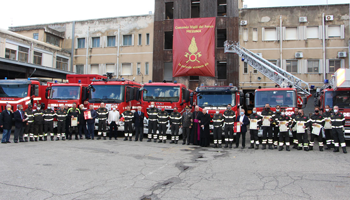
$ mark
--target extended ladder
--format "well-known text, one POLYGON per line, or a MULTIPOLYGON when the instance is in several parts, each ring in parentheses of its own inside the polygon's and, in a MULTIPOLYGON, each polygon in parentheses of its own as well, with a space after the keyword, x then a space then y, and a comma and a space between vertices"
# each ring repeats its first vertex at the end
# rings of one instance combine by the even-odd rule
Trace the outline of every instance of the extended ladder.
POLYGON ((311 95, 310 90, 309 84, 288 72, 277 66, 265 59, 247 49, 240 47, 239 43, 236 43, 225 41, 224 48, 225 46, 224 53, 235 53, 239 55, 242 59, 242 61, 246 62, 255 69, 271 80, 282 88, 290 87, 291 86, 297 89, 299 95, 305 97, 311 95))

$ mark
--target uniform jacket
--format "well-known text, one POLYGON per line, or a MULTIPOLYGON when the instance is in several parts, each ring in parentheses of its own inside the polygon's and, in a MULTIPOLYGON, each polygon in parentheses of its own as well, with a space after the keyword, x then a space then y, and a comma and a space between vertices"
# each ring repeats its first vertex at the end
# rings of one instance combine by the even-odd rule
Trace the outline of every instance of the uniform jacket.
POLYGON ((261 116, 257 114, 253 114, 255 113, 252 114, 248 117, 251 119, 256 119, 257 121, 257 127, 261 127, 262 123, 262 116, 261 116))
POLYGON ((50 109, 46 109, 43 113, 44 121, 53 121, 56 115, 54 111, 55 110, 50 109))
MULTIPOLYGON (((241 132, 243 133, 247 132, 247 128, 246 126, 250 124, 250 122, 247 116, 245 115, 243 116, 243 122, 242 120, 243 124, 241 126, 241 132)), ((238 115, 236 122, 240 122, 241 117, 242 118, 241 114, 239 117, 238 115)))
POLYGON ((71 125, 71 120, 72 116, 77 117, 77 121, 79 122, 79 118, 80 110, 78 108, 74 109, 75 108, 72 108, 68 109, 68 120, 69 118, 68 124, 71 125))
POLYGON ((130 122, 132 122, 134 118, 134 113, 130 111, 125 111, 122 113, 122 117, 124 117, 124 121, 125 123, 130 122))
MULTIPOLYGON (((266 109, 268 110, 264 109, 261 114, 262 117, 267 116, 267 117, 271 117, 272 119, 273 113, 271 110, 272 109, 266 109)), ((272 126, 272 122, 271 125, 269 126, 272 126)))
POLYGON ((276 122, 276 126, 279 126, 280 124, 280 122, 285 122, 288 124, 286 125, 287 127, 291 126, 292 122, 292 121, 291 117, 290 117, 286 115, 282 116, 283 115, 280 115, 275 122, 276 122))
POLYGON ((178 112, 172 112, 170 116, 170 123, 171 125, 176 124, 180 125, 181 127, 181 121, 182 115, 178 112))
POLYGON ((29 123, 33 123, 34 122, 34 118, 33 111, 31 108, 27 108, 24 112, 27 119, 28 118, 27 122, 29 123))
POLYGON ((342 113, 338 112, 339 113, 333 113, 331 114, 331 118, 332 128, 343 128, 345 124, 345 119, 342 113))
POLYGON ((3 127, 3 129, 11 129, 12 127, 13 113, 11 112, 10 111, 10 115, 7 110, 3 110, 0 117, 0 125, 4 126, 3 127))
POLYGON ((67 111, 66 110, 60 111, 62 110, 58 110, 56 113, 57 119, 59 121, 65 121, 67 117, 67 111))
POLYGON ((149 121, 157 121, 158 117, 157 116, 159 112, 159 109, 157 108, 151 108, 147 109, 147 112, 149 121))
POLYGON ((109 113, 107 109, 108 108, 101 108, 101 107, 96 110, 96 111, 98 115, 98 119, 101 120, 107 120, 108 114, 109 113))
POLYGON ((214 114, 214 115, 212 119, 214 128, 215 127, 222 127, 224 119, 223 115, 219 113, 220 114, 214 114))
POLYGON ((182 115, 182 117, 181 122, 183 127, 186 128, 190 128, 188 127, 192 126, 191 118, 193 121, 193 117, 191 112, 188 112, 187 114, 186 110, 182 115))
POLYGON ((144 127, 144 122, 143 124, 144 118, 144 113, 140 111, 141 113, 139 116, 138 111, 135 111, 134 114, 134 123, 135 127, 144 127))
POLYGON ((158 116, 158 123, 161 124, 167 124, 168 122, 168 120, 169 116, 167 111, 161 111, 159 112, 157 118, 158 116))
POLYGON ((23 122, 23 119, 26 119, 26 116, 25 116, 23 111, 19 110, 15 111, 13 115, 14 115, 15 125, 16 128, 21 128, 25 126, 26 122, 23 122), (22 118, 20 113, 20 112, 22 113, 22 118))
POLYGON ((233 125, 236 117, 235 112, 232 110, 226 110, 223 115, 225 119, 225 125, 233 125))
POLYGON ((33 112, 34 118, 35 125, 36 124, 43 124, 44 119, 43 116, 43 110, 39 109, 41 110, 36 110, 33 112))

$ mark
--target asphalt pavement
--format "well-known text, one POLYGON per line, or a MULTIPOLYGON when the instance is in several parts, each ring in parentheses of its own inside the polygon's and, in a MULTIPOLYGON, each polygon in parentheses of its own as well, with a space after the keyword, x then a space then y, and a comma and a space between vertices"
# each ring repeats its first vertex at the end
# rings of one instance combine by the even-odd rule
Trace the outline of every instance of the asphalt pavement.
POLYGON ((350 179, 350 156, 341 152, 337 153, 327 150, 323 152, 316 150, 306 152, 292 149, 290 152, 273 150, 229 149, 222 149, 206 148, 190 145, 147 142, 124 141, 120 140, 85 140, 32 142, 13 144, 0 144, 0 199, 94 199, 209 199, 324 199, 349 199, 350 179))

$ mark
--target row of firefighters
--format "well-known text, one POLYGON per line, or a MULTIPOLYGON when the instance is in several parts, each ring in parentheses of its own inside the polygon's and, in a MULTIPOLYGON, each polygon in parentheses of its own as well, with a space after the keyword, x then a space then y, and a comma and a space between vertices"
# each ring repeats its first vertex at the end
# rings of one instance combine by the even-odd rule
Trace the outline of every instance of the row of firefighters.
MULTIPOLYGON (((318 140, 319 151, 323 151, 324 144, 322 131, 325 133, 326 141, 326 149, 334 148, 334 152, 339 152, 340 145, 344 153, 346 153, 346 145, 344 137, 344 131, 345 119, 342 113, 340 113, 338 107, 334 106, 333 110, 327 105, 325 111, 321 114, 319 108, 315 107, 314 113, 309 117, 304 114, 303 110, 295 108, 294 114, 290 116, 286 115, 285 110, 280 108, 280 106, 276 106, 276 112, 272 111, 267 103, 261 115, 257 114, 256 108, 253 109, 253 113, 249 116, 249 120, 248 124, 241 123, 240 126, 246 126, 251 122, 250 131, 250 148, 259 149, 259 144, 258 131, 262 128, 262 149, 266 149, 267 145, 269 149, 276 149, 283 150, 284 144, 287 151, 290 151, 290 145, 289 130, 291 130, 293 137, 294 148, 300 150, 304 149, 306 151, 313 150, 315 139, 318 140), (308 130, 310 130, 311 136, 310 141, 308 137, 308 130), (302 128, 297 128, 299 123, 302 123, 302 128)), ((125 139, 131 141, 133 134, 134 113, 127 106, 127 110, 120 115, 114 106, 110 112, 102 102, 100 106, 95 112, 92 105, 89 108, 90 114, 89 118, 84 117, 83 105, 78 109, 75 103, 71 108, 62 106, 56 112, 48 105, 48 109, 42 110, 39 105, 35 111, 30 104, 24 112, 26 124, 23 137, 24 141, 28 141, 47 140, 48 135, 54 140, 53 122, 55 117, 57 120, 57 135, 56 140, 60 139, 65 140, 67 134, 67 139, 72 139, 72 134, 75 133, 75 139, 79 139, 78 135, 79 131, 78 128, 88 126, 86 139, 94 139, 94 134, 95 118, 98 118, 98 140, 102 135, 105 140, 107 136, 106 126, 110 124, 110 140, 113 135, 117 139, 116 133, 120 118, 123 118, 125 139), (72 117, 76 120, 78 124, 72 124, 72 117)), ((151 107, 147 111, 149 123, 148 124, 148 143, 152 140, 166 143, 167 138, 166 134, 168 121, 170 118, 171 139, 171 143, 178 143, 179 139, 179 129, 182 128, 183 132, 183 144, 197 143, 192 138, 190 142, 191 129, 194 125, 200 123, 202 115, 195 114, 200 112, 197 105, 193 114, 188 106, 182 115, 175 107, 173 112, 169 116, 168 112, 163 109, 160 110, 154 106, 154 102, 151 102, 151 107)), ((239 121, 229 103, 223 115, 217 109, 212 118, 213 125, 214 147, 221 147, 222 143, 222 131, 224 126, 225 140, 225 148, 232 148, 232 144, 234 139, 234 123, 239 121)), ((240 137, 236 138, 236 147, 238 147, 240 137)), ((245 138, 243 136, 242 146, 244 149, 245 138)), ((143 126, 143 122, 137 126, 143 126)), ((239 113, 244 116, 244 112, 239 113)))

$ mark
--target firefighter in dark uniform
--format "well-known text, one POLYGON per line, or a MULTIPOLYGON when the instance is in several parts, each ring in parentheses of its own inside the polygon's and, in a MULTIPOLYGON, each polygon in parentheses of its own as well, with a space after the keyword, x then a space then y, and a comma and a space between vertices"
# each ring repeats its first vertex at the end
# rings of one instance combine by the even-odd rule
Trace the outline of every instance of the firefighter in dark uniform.
POLYGON ((80 110, 75 106, 77 106, 76 103, 73 103, 73 107, 69 109, 68 110, 67 115, 69 119, 69 137, 68 135, 67 139, 72 140, 72 135, 74 131, 75 136, 75 140, 79 140, 78 134, 79 134, 78 128, 79 120, 80 110), (76 126, 73 126, 72 123, 72 118, 77 118, 77 122, 76 126))
POLYGON ((153 137, 155 143, 157 140, 157 133, 156 135, 157 127, 157 122, 158 118, 157 116, 159 112, 159 109, 155 108, 155 106, 154 102, 151 102, 151 106, 147 111, 149 123, 148 121, 148 138, 147 142, 151 142, 152 138, 152 131, 153 133, 153 137))
POLYGON ((56 141, 58 141, 62 135, 62 140, 65 140, 66 137, 65 132, 66 120, 67 116, 67 112, 64 108, 64 105, 61 105, 59 110, 56 112, 57 122, 57 136, 56 141))
POLYGON ((33 137, 34 137, 33 131, 34 127, 34 118, 32 104, 30 103, 29 102, 28 107, 25 111, 25 115, 27 120, 27 124, 25 128, 25 132, 24 137, 25 142, 28 142, 28 136, 30 139, 30 141, 34 141, 33 137))
POLYGON ((193 118, 190 107, 188 106, 186 106, 185 109, 186 110, 182 115, 181 121, 182 127, 181 125, 182 131, 183 141, 182 145, 185 145, 187 139, 187 145, 191 144, 190 143, 190 133, 193 121, 193 118))
POLYGON ((339 112, 339 108, 338 106, 334 106, 333 109, 334 113, 331 115, 332 129, 334 141, 334 148, 333 152, 339 152, 339 142, 342 148, 343 152, 343 153, 347 153, 346 149, 346 145, 344 137, 344 131, 345 119, 343 114, 339 112))
POLYGON ((127 141, 129 136, 129 141, 132 141, 132 136, 133 132, 132 121, 133 123, 134 114, 135 113, 131 112, 130 106, 127 106, 127 110, 122 113, 122 117, 124 118, 124 131, 125 137, 124 141, 127 141))
POLYGON ((101 139, 101 135, 103 135, 104 140, 106 140, 107 134, 106 128, 107 124, 108 111, 106 107, 105 109, 105 104, 102 102, 100 105, 100 109, 99 107, 96 111, 98 115, 98 140, 101 139))
POLYGON ((213 130, 214 144, 214 148, 218 148, 217 147, 221 148, 222 142, 222 127, 224 120, 224 118, 222 114, 221 114, 219 109, 217 109, 215 114, 214 115, 212 119, 213 123, 213 130))
POLYGON ((298 126, 299 123, 303 123, 304 124, 303 127, 305 129, 304 132, 297 132, 298 144, 298 150, 302 150, 302 148, 303 146, 305 151, 309 151, 308 138, 307 130, 310 126, 310 122, 311 122, 308 117, 304 115, 304 113, 302 109, 299 109, 298 113, 300 114, 294 119, 293 120, 293 126, 298 126))
POLYGON ((34 137, 35 141, 38 141, 38 137, 41 142, 43 139, 43 121, 44 123, 43 114, 43 110, 42 112, 41 107, 38 103, 37 108, 33 113, 34 117, 34 129, 35 129, 34 133, 34 137))
POLYGON ((158 143, 162 143, 162 142, 166 143, 167 136, 166 135, 168 120, 169 116, 167 110, 166 112, 164 108, 162 108, 160 112, 159 111, 157 118, 158 116, 159 132, 159 139, 158 143))
POLYGON ((53 125, 53 121, 56 115, 53 109, 51 109, 51 105, 49 103, 47 109, 43 112, 44 122, 44 138, 45 142, 47 140, 47 136, 50 135, 51 139, 52 142, 54 139, 53 125))
POLYGON ((319 133, 315 134, 313 132, 313 125, 319 124, 320 125, 323 127, 325 122, 323 117, 319 112, 319 107, 316 106, 315 109, 315 113, 310 117, 310 121, 312 126, 311 127, 311 137, 309 146, 309 150, 313 150, 314 142, 314 141, 316 137, 319 143, 319 151, 323 151, 323 140, 322 129, 320 129, 319 133))
POLYGON ((261 115, 263 118, 266 117, 270 119, 270 125, 266 125, 262 124, 263 134, 262 145, 262 149, 266 149, 266 145, 267 141, 268 138, 268 143, 269 149, 273 149, 272 146, 273 142, 272 135, 272 130, 271 125, 273 113, 270 109, 270 105, 268 103, 265 105, 265 109, 262 111, 261 115))
MULTIPOLYGON (((256 108, 253 108, 253 112, 250 116, 250 121, 255 120, 256 120, 257 124, 257 129, 250 129, 250 137, 251 147, 250 145, 249 149, 253 149, 254 147, 254 142, 256 146, 255 149, 259 149, 259 140, 258 135, 259 127, 261 127, 262 121, 262 116, 258 115, 257 112, 256 108)), ((250 124, 252 124, 251 122, 250 124)))
MULTIPOLYGON (((297 130, 297 126, 294 126, 290 129, 292 130, 293 140, 293 148, 296 149, 297 149, 298 145, 297 130)), ((291 119, 292 121, 295 120, 295 119, 299 114, 298 110, 300 109, 296 108, 295 107, 294 112, 291 116, 291 119)))
POLYGON ((72 120, 68 118, 68 112, 69 106, 67 105, 65 105, 64 110, 65 110, 67 114, 66 120, 65 123, 66 121, 65 127, 65 131, 66 139, 68 137, 70 133, 69 132, 69 128, 70 120, 72 120))
POLYGON ((290 143, 289 132, 289 128, 292 124, 292 122, 291 117, 287 116, 285 112, 285 109, 280 110, 282 111, 279 116, 276 120, 275 123, 276 124, 275 128, 280 130, 279 131, 279 151, 283 151, 284 141, 286 146, 286 151, 290 151, 290 143), (284 123, 286 127, 286 129, 285 130, 281 130, 281 124, 284 123))
POLYGON ((326 139, 326 143, 327 147, 326 148, 327 150, 332 148, 334 143, 333 140, 332 129, 331 124, 329 125, 328 123, 330 123, 331 119, 331 116, 332 112, 329 106, 327 104, 325 107, 325 110, 322 115, 325 121, 325 124, 324 130, 326 139), (327 123, 326 121, 330 121, 327 123))
POLYGON ((171 113, 170 118, 170 126, 172 135, 171 140, 173 140, 169 143, 173 143, 177 144, 179 139, 179 128, 181 125, 181 120, 182 116, 178 111, 176 107, 175 107, 173 112, 171 113))
POLYGON ((236 117, 235 113, 232 109, 231 103, 227 105, 227 109, 224 113, 223 116, 225 120, 224 119, 225 125, 225 129, 224 127, 225 133, 225 148, 228 148, 228 144, 230 144, 229 147, 232 148, 233 138, 233 129, 235 118, 236 117))
POLYGON ((272 122, 273 128, 273 144, 275 149, 277 149, 278 144, 279 140, 278 135, 279 131, 279 127, 273 122, 276 122, 279 117, 280 117, 281 113, 281 109, 279 105, 277 105, 276 108, 276 110, 273 116, 272 115, 273 124, 272 122))

